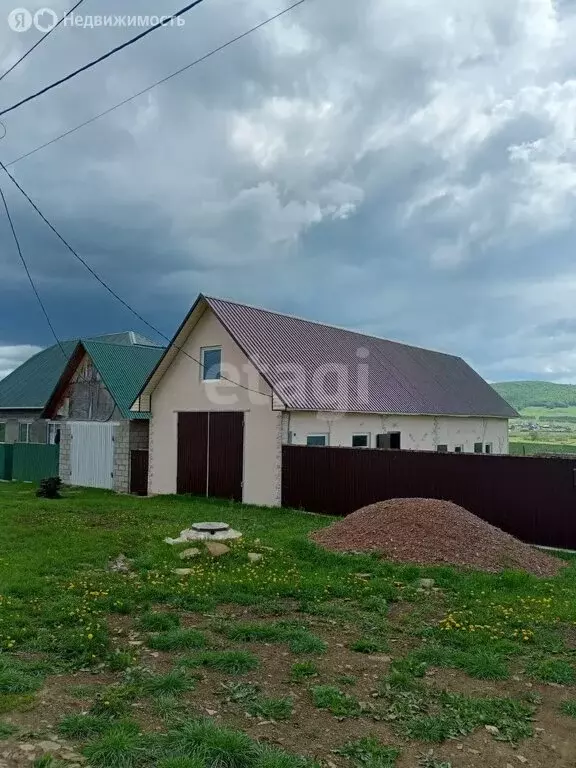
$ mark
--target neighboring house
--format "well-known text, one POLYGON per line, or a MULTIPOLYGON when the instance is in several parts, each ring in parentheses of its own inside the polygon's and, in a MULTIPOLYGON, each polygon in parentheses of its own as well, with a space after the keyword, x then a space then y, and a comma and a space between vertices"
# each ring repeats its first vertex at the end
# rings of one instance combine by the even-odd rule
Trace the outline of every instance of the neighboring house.
POLYGON ((381 339, 253 307, 200 295, 133 405, 133 409, 151 413, 150 432, 149 492, 153 494, 192 493, 234 498, 249 503, 273 505, 280 504, 282 442, 314 446, 372 447, 461 452, 508 453, 508 420, 517 414, 481 377, 460 358, 381 339))
POLYGON ((60 477, 66 484, 106 488, 126 493, 130 491, 130 466, 131 450, 148 450, 148 414, 130 412, 131 404, 164 352, 164 348, 149 343, 125 345, 89 340, 78 342, 47 403, 42 415, 53 423, 59 435, 60 451, 60 477))
MULTIPOLYGON (((78 339, 62 342, 62 350, 57 344, 36 354, 0 381, 0 443, 10 443, 21 442, 40 443, 55 442, 55 429, 45 419, 41 418, 41 414, 62 373, 78 343, 78 339)), ((95 340, 121 345, 150 345, 155 346, 154 342, 139 334, 130 331, 95 337, 95 340)))

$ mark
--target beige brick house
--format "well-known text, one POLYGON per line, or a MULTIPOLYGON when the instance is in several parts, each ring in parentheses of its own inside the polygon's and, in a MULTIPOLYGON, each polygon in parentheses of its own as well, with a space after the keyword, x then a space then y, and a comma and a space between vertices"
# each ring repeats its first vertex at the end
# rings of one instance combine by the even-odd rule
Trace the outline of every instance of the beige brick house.
POLYGON ((283 443, 365 449, 374 448, 469 453, 508 453, 508 420, 517 414, 463 359, 448 354, 427 350, 232 302, 200 295, 133 403, 132 410, 151 414, 150 435, 149 492, 154 494, 189 493, 238 499, 247 503, 277 505, 281 502, 281 460, 283 443))

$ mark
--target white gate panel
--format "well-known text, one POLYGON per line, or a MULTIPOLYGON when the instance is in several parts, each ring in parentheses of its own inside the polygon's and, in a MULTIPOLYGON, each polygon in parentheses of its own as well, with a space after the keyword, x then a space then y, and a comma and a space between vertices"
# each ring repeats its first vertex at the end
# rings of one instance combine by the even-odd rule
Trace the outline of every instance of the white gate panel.
POLYGON ((71 484, 75 485, 108 489, 112 489, 113 485, 114 450, 115 423, 73 422, 69 424, 71 429, 71 484))

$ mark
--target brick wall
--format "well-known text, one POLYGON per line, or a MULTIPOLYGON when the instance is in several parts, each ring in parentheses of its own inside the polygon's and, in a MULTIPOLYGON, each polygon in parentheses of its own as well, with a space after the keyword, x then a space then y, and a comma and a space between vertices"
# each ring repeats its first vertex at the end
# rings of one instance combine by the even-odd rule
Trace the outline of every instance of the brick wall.
POLYGON ((282 446, 284 441, 285 425, 284 415, 281 411, 277 412, 276 433, 276 460, 274 470, 274 472, 275 505, 280 506, 282 502, 282 461, 283 457, 282 450, 282 446))
POLYGON ((149 420, 134 420, 130 422, 130 438, 129 442, 130 450, 149 450, 149 420))
POLYGON ((119 493, 129 493, 130 489, 130 422, 127 420, 122 420, 118 425, 115 432, 114 453, 114 476, 113 489, 119 493))
POLYGON ((60 426, 60 443, 59 466, 59 475, 63 483, 67 484, 70 483, 71 473, 71 430, 69 425, 63 422, 60 426))

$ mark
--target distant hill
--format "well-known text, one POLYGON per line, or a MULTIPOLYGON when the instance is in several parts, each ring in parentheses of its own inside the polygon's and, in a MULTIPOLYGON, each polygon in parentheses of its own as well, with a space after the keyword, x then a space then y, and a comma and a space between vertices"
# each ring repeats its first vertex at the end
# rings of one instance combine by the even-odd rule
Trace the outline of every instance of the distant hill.
POLYGON ((550 408, 561 408, 576 406, 576 385, 561 384, 539 381, 520 381, 518 382, 505 382, 493 384, 493 388, 511 405, 518 410, 531 407, 550 408))

